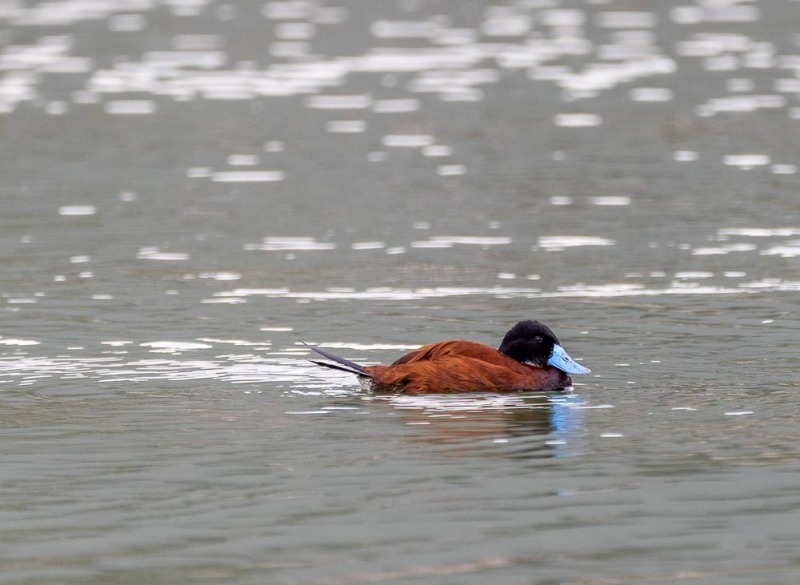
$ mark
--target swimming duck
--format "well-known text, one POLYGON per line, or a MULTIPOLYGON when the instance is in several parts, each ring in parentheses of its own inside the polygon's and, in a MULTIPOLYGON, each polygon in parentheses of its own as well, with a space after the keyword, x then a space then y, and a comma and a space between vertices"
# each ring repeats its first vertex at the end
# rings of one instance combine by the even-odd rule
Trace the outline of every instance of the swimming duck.
POLYGON ((498 349, 474 341, 462 340, 444 341, 423 346, 401 357, 390 365, 363 366, 309 344, 304 344, 329 361, 310 360, 315 364, 357 375, 364 386, 375 392, 417 394, 444 393, 539 391, 557 390, 572 385, 570 374, 585 374, 591 371, 575 362, 564 349, 551 329, 536 320, 526 320, 518 323, 506 333, 498 349))

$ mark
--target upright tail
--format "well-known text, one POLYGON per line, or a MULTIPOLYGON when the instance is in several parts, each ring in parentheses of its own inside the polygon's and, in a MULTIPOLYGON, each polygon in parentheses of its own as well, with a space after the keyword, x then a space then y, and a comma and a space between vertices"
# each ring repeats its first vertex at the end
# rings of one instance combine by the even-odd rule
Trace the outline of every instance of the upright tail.
POLYGON ((307 347, 334 363, 316 360, 310 360, 312 363, 333 369, 343 371, 363 377, 372 377, 366 371, 364 367, 351 361, 328 352, 314 346, 301 341, 307 347))

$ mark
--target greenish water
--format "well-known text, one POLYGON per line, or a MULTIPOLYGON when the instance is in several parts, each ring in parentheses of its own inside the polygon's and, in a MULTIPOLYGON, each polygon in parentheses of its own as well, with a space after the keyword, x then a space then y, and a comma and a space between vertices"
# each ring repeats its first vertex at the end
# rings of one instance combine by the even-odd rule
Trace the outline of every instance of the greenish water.
POLYGON ((793 1, 672 5, 641 2, 246 2, 68 2, 0 5, 0 526, 0 583, 284 583, 316 585, 375 583, 613 584, 618 583, 794 583, 800 573, 796 373, 800 238, 797 196, 800 49, 793 1), (360 362, 390 362, 412 347, 442 339, 467 338, 495 345, 513 322, 532 317, 551 325, 571 355, 592 369, 568 394, 380 397, 363 393, 351 377, 311 365, 300 338, 360 362))

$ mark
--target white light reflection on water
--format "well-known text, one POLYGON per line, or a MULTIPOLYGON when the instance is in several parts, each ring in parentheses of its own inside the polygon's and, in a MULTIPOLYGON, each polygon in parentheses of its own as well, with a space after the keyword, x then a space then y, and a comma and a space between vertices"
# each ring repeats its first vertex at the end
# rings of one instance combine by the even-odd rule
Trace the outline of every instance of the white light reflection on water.
POLYGON ((21 346, 38 345, 41 343, 35 340, 12 338, 4 338, 0 335, 0 345, 11 346, 21 346))
POLYGON ((604 238, 588 236, 545 236, 538 239, 538 247, 550 251, 562 251, 569 248, 588 246, 614 246, 616 241, 604 238))
MULTIPOLYGON (((518 2, 511 6, 488 6, 477 18, 456 27, 452 16, 423 14, 419 2, 406 5, 407 16, 397 20, 381 16, 362 25, 346 8, 307 2, 265 2, 252 26, 262 26, 264 35, 272 38, 266 63, 256 56, 235 59, 235 40, 222 33, 184 32, 180 21, 204 15, 222 24, 253 16, 232 3, 213 7, 205 0, 166 3, 177 30, 165 47, 135 55, 119 55, 107 66, 105 56, 74 55, 79 45, 70 33, 44 35, 32 43, 7 43, 0 51, 0 114, 11 114, 24 102, 52 114, 71 114, 70 104, 93 106, 113 116, 160 115, 165 101, 188 103, 198 99, 236 101, 302 95, 305 107, 324 113, 364 109, 379 114, 414 113, 426 104, 412 94, 432 94, 445 102, 480 101, 510 73, 522 70, 533 83, 553 84, 562 93, 564 103, 591 98, 625 84, 674 75, 688 60, 712 72, 753 70, 772 75, 771 93, 752 93, 756 84, 741 75, 725 82, 729 95, 706 96, 689 106, 697 117, 741 114, 768 108, 794 117, 799 109, 793 106, 799 86, 785 71, 798 70, 798 56, 780 51, 778 43, 736 33, 693 30, 701 23, 751 23, 766 15, 757 4, 743 6, 725 2, 673 7, 667 18, 650 10, 585 10, 563 7, 560 2, 518 2), (380 85, 396 74, 408 75, 399 92, 386 99, 376 99, 371 89, 347 90, 348 77, 370 73, 380 85), (366 36, 368 45, 354 54, 321 54, 318 44, 323 36, 366 36), (75 75, 79 86, 67 94, 47 77, 75 75), (664 26, 689 27, 685 39, 675 42, 662 36, 664 26)), ((106 21, 108 29, 123 37, 146 29, 160 5, 149 1, 89 3, 71 0, 27 6, 13 2, 0 13, 0 23, 10 27, 68 27, 84 21, 106 21)), ((602 114, 577 111, 555 113, 554 125, 571 133, 605 124, 602 114)), ((278 169, 240 173, 221 171, 204 175, 220 183, 255 183, 284 180, 283 170, 278 169)), ((644 104, 674 101, 673 89, 643 85, 627 90, 630 101, 644 104)), ((368 121, 322 120, 328 133, 364 134, 368 121)), ((386 146, 431 147, 433 139, 390 134, 385 137, 386 146)), ((735 153, 721 164, 745 170, 769 164, 769 154, 745 160, 735 153)), ((457 161, 433 169, 442 178, 461 176, 469 169, 457 161)), ((776 176, 797 172, 790 163, 771 168, 776 176)))
POLYGON ((566 113, 556 115, 554 119, 554 124, 557 126, 572 128, 594 127, 602 124, 602 117, 596 114, 586 113, 575 113, 567 114, 566 113))
POLYGON ((92 205, 69 205, 65 206, 61 206, 58 211, 61 216, 81 217, 82 216, 91 216, 97 214, 97 207, 92 205))
POLYGON ((484 247, 506 245, 511 244, 513 238, 507 237, 489 237, 467 236, 431 236, 428 240, 422 241, 413 241, 410 245, 415 248, 449 248, 455 245, 472 245, 484 247))
MULTIPOLYGON (((603 282, 583 282, 549 289, 545 286, 540 288, 497 286, 369 287, 365 288, 329 287, 323 291, 288 288, 240 288, 213 292, 213 297, 202 302, 246 302, 247 297, 260 296, 293 299, 301 301, 344 300, 382 300, 401 301, 463 296, 489 296, 499 298, 591 298, 631 296, 740 294, 757 290, 778 292, 795 290, 798 282, 787 279, 771 279, 731 283, 730 279, 744 279, 748 272, 728 265, 725 270, 709 271, 705 265, 685 264, 685 268, 671 273, 658 269, 639 272, 624 272, 603 282), (651 278, 673 279, 667 285, 655 287, 648 282, 620 282, 624 279, 645 278, 648 273, 651 278), (713 282, 701 284, 697 281, 724 278, 727 283, 713 282)), ((737 227, 719 229, 698 244, 680 243, 661 244, 654 242, 649 246, 672 248, 679 255, 700 260, 712 256, 741 256, 743 262, 749 262, 753 254, 761 257, 791 258, 800 255, 800 227, 737 227), (767 241, 760 245, 752 239, 767 241)), ((431 235, 427 239, 411 241, 402 246, 391 246, 381 241, 350 242, 341 246, 335 242, 321 242, 310 236, 268 237, 260 244, 247 244, 244 249, 285 252, 304 251, 310 253, 331 251, 342 247, 366 253, 377 251, 387 254, 403 254, 409 251, 426 255, 435 255, 440 250, 453 250, 459 247, 474 247, 481 251, 508 246, 527 247, 526 242, 519 242, 510 236, 431 235)), ((613 263, 613 257, 617 252, 617 241, 606 237, 582 235, 578 236, 539 236, 531 250, 551 254, 570 254, 577 248, 596 248, 613 263)), ((634 203, 627 196, 603 196, 589 199, 592 203, 602 206, 626 206, 634 203)), ((516 272, 503 271, 495 274, 502 279, 514 279, 516 272)), ((553 204, 572 204, 572 198, 567 201, 555 200, 553 204)), ((489 227, 501 229, 501 224, 489 227)), ((424 229, 431 229, 426 222, 424 229)))
MULTIPOLYGON (((762 248, 750 242, 727 243, 719 249, 727 251, 745 252, 752 251, 757 251, 760 256, 775 256, 783 258, 792 258, 800 256, 800 240, 794 239, 788 239, 778 243, 772 243, 762 248)), ((722 228, 717 231, 716 240, 726 242, 733 237, 754 238, 758 239, 789 238, 800 235, 800 228, 787 227, 775 228, 722 228)), ((782 283, 786 286, 792 287, 793 283, 782 283)))
POLYGON ((787 237, 800 235, 800 228, 783 227, 779 228, 723 228, 718 231, 719 236, 734 236, 757 237, 787 237))
POLYGON ((692 249, 691 254, 694 255, 724 255, 733 252, 749 252, 757 249, 757 245, 746 243, 735 243, 737 244, 732 244, 715 247, 699 247, 692 249))
POLYGON ((162 252, 158 247, 144 247, 139 250, 136 257, 139 259, 147 260, 170 261, 184 261, 189 260, 190 256, 186 253, 176 252, 162 252))
POLYGON ((283 181, 285 177, 284 171, 268 170, 255 170, 253 171, 219 171, 211 174, 211 181, 221 183, 250 183, 273 182, 283 181))
POLYGON ((590 198, 591 203, 598 206, 610 206, 608 207, 627 206, 632 204, 632 198, 625 196, 598 196, 590 198))
POLYGON ((745 170, 751 169, 760 166, 765 166, 771 164, 771 159, 768 155, 758 154, 739 154, 735 155, 726 155, 723 160, 723 164, 730 166, 735 166, 745 170))
POLYGON ((325 343, 320 343, 319 347, 338 349, 369 350, 389 350, 408 351, 416 349, 420 347, 419 345, 392 344, 382 343, 376 343, 368 344, 349 342, 327 342, 325 343))
POLYGON ((779 279, 764 281, 738 283, 734 286, 702 285, 684 280, 713 277, 713 273, 675 274, 675 280, 665 287, 656 288, 636 283, 615 283, 592 285, 579 284, 559 287, 553 292, 535 288, 496 286, 486 287, 463 287, 399 288, 378 287, 361 290, 292 291, 285 289, 236 289, 214 293, 216 299, 245 299, 252 296, 320 301, 351 300, 372 301, 407 301, 464 296, 484 296, 507 299, 514 298, 532 299, 553 298, 603 298, 670 295, 692 295, 741 294, 750 293, 757 289, 763 291, 793 291, 798 289, 800 282, 779 279))
POLYGON ((800 240, 791 241, 784 245, 774 246, 761 251, 760 254, 766 256, 778 256, 784 258, 792 258, 800 256, 800 240))
POLYGON ((332 250, 336 249, 336 243, 320 242, 311 237, 265 237, 262 243, 258 244, 246 244, 243 249, 248 250, 279 251, 309 251, 332 250))
MULTIPOLYGON (((104 385, 123 383, 139 383, 159 381, 175 382, 208 380, 253 385, 269 383, 271 388, 303 388, 298 392, 330 393, 334 395, 349 394, 358 388, 352 376, 324 370, 304 360, 290 357, 264 357, 251 354, 236 354, 217 356, 213 359, 181 359, 182 354, 211 345, 203 344, 168 342, 169 349, 160 349, 162 342, 142 343, 144 347, 151 347, 150 353, 165 353, 175 357, 133 359, 122 357, 52 357, 24 355, 0 356, 0 384, 29 385, 34 381, 51 378, 55 380, 84 379, 104 385)), ((135 386, 125 386, 130 391, 136 391, 135 386)))

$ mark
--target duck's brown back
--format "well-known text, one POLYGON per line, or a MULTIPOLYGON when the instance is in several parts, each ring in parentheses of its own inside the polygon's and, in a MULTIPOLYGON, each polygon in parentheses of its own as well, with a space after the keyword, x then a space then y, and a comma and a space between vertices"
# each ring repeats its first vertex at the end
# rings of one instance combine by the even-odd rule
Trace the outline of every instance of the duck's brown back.
POLYGON ((397 392, 413 394, 438 393, 534 391, 561 389, 571 384, 570 376, 553 367, 541 368, 527 365, 510 358, 491 347, 475 342, 463 340, 454 340, 427 345, 405 355, 390 365, 369 366, 365 369, 372 379, 373 390, 377 392, 397 392))

